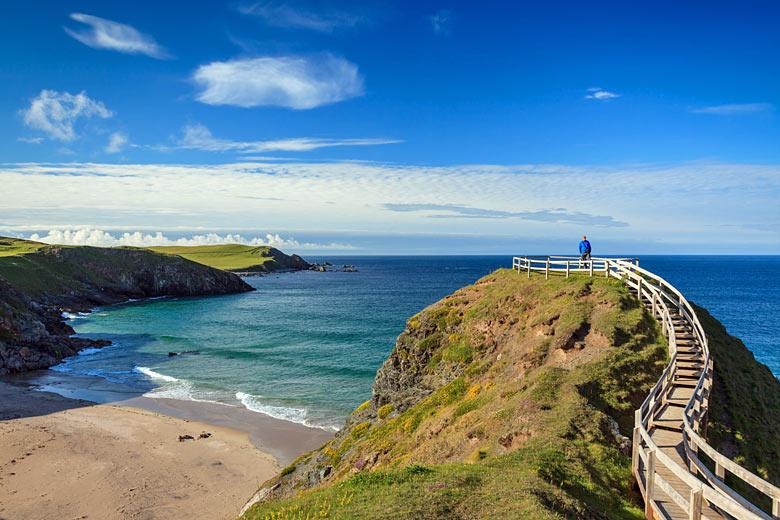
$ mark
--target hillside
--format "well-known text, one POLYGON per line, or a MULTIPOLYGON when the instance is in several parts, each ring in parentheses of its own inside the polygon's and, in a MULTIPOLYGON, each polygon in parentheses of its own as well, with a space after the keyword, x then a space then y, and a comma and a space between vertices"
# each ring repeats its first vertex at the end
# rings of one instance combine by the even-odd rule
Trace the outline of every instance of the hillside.
POLYGON ((395 518, 411 515, 415 518, 643 518, 633 487, 630 466, 630 440, 634 410, 658 378, 667 361, 665 342, 656 323, 620 282, 600 278, 530 279, 502 269, 459 291, 410 318, 393 351, 376 376, 372 398, 356 409, 333 441, 299 459, 262 487, 258 496, 265 499, 246 512, 245 519, 267 519, 272 512, 327 512, 331 518, 395 518))
POLYGON ((227 271, 260 273, 272 271, 306 269, 310 267, 299 255, 288 255, 277 249, 269 246, 249 246, 237 244, 225 244, 223 245, 201 246, 164 246, 147 248, 155 252, 178 255, 201 264, 227 271))
MULTIPOLYGON (((575 276, 569 279, 518 276, 512 271, 502 269, 457 292, 410 318, 392 353, 377 374, 371 399, 356 409, 331 443, 303 456, 261 487, 243 519, 306 518, 308 514, 341 519, 376 518, 645 518, 629 467, 633 413, 667 364, 666 344, 656 323, 619 281, 575 276)), ((728 449, 742 464, 777 483, 780 477, 777 463, 780 446, 780 381, 703 309, 701 315, 716 362, 716 392, 712 399, 711 442, 720 449, 728 449)))
POLYGON ((102 248, 83 246, 52 246, 29 241, 0 237, 0 374, 48 367, 88 346, 102 343, 68 337, 74 332, 62 319, 62 312, 86 311, 96 306, 116 303, 130 299, 163 296, 201 296, 245 292, 253 289, 236 275, 196 263, 175 255, 168 255, 137 248, 102 248))
MULTIPOLYGON (((707 435, 708 443, 754 473, 780 487, 780 382, 767 366, 755 360, 754 354, 746 348, 742 341, 728 334, 724 326, 708 313, 706 309, 694 307, 708 336, 710 348, 714 361, 713 395, 711 399, 707 435)), ((766 511, 771 511, 771 502, 729 474, 725 482, 766 511)))

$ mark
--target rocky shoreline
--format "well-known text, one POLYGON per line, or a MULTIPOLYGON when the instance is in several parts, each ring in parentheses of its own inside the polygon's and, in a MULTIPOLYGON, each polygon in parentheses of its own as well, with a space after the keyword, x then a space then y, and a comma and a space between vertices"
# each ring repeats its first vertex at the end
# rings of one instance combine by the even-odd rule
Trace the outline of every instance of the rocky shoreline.
POLYGON ((128 300, 167 296, 203 296, 246 292, 254 289, 235 274, 209 267, 178 257, 135 248, 110 248, 48 246, 19 257, 20 261, 0 264, 0 375, 50 367, 88 347, 104 347, 110 342, 71 337, 74 332, 64 319, 63 313, 86 312, 98 306, 120 303, 128 300))

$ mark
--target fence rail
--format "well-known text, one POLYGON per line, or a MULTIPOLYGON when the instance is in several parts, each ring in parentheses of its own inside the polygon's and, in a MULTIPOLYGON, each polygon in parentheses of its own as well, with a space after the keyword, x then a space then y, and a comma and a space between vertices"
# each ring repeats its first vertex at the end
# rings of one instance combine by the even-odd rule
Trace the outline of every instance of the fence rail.
POLYGON ((521 256, 513 258, 513 269, 530 277, 532 272, 544 274, 546 279, 553 275, 569 276, 579 274, 619 279, 632 289, 662 327, 663 334, 667 338, 670 361, 657 382, 635 414, 633 442, 632 469, 645 501, 645 510, 647 518, 733 518, 741 520, 780 520, 780 489, 744 468, 718 452, 705 441, 709 401, 712 387, 713 365, 706 334, 693 308, 681 292, 661 277, 640 267, 637 258, 613 258, 595 257, 588 260, 563 256, 521 256), (679 438, 680 454, 676 458, 660 448, 653 435, 667 426, 657 426, 653 421, 660 421, 658 413, 676 401, 672 394, 676 389, 692 387, 693 391, 683 408, 679 438), (773 503, 771 515, 741 496, 724 482, 727 472, 764 495, 773 503), (684 515, 672 515, 669 508, 659 505, 665 494, 681 511, 684 515), (698 457, 701 451, 714 463, 714 472, 698 457), (679 481, 674 483, 662 476, 661 471, 671 479, 679 481))

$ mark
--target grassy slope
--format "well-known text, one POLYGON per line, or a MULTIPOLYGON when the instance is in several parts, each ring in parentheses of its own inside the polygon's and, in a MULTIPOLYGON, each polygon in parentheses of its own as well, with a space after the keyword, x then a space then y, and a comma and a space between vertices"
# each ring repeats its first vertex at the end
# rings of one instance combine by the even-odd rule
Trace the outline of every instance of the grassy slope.
MULTIPOLYGON (((19 239, 0 237, 0 276, 13 286, 30 296, 34 297, 43 293, 64 293, 68 291, 81 289, 85 283, 97 286, 108 284, 108 280, 95 269, 84 269, 84 263, 93 263, 109 270, 113 268, 117 271, 128 268, 137 269, 143 268, 145 263, 150 268, 171 265, 179 265, 182 261, 179 255, 187 259, 187 255, 155 251, 159 248, 137 248, 127 247, 105 248, 85 246, 73 246, 51 245, 19 239), (145 253, 132 261, 120 254, 110 254, 121 250, 138 251, 145 253), (77 258, 64 260, 54 253, 58 250, 77 250, 77 258)), ((194 272, 203 270, 203 266, 192 264, 196 268, 194 272)), ((208 261, 196 263, 209 265, 208 261)), ((247 246, 234 246, 241 249, 247 246)), ((232 246, 215 246, 225 248, 232 246)))
POLYGON ((0 257, 10 256, 14 256, 26 253, 32 253, 45 246, 45 244, 37 242, 20 239, 4 237, 0 237, 0 257))
MULTIPOLYGON (((31 296, 36 296, 45 291, 54 292, 63 292, 72 288, 77 288, 81 285, 78 280, 73 279, 74 266, 65 263, 51 262, 49 257, 44 254, 50 246, 42 243, 5 237, 0 237, 0 275, 13 286, 31 296)), ((93 273, 80 273, 91 277, 96 282, 100 281, 100 277, 93 273)), ((56 246, 64 248, 72 248, 78 246, 56 246)))
POLYGON ((223 245, 181 247, 177 246, 163 246, 147 248, 154 251, 169 254, 175 254, 196 262, 223 270, 267 270, 282 269, 287 267, 284 260, 286 256, 276 249, 269 246, 260 246, 256 247, 237 244, 227 244, 223 245))
MULTIPOLYGON (((119 262, 119 258, 101 254, 102 248, 93 248, 81 246, 52 246, 42 243, 12 238, 0 237, 0 275, 11 284, 31 296, 38 295, 44 291, 61 292, 80 287, 79 278, 88 277, 84 280, 99 286, 103 281, 99 274, 88 272, 66 262, 53 262, 46 253, 54 248, 67 249, 79 249, 84 256, 104 263, 119 262), (73 276, 78 270, 78 277, 73 276)), ((294 267, 294 262, 304 261, 295 255, 289 256, 272 247, 253 247, 235 244, 224 245, 189 247, 158 247, 144 248, 159 254, 154 256, 154 261, 161 264, 170 263, 177 256, 211 267, 224 270, 249 270, 270 271, 294 267)), ((110 248, 114 249, 132 249, 130 248, 110 248)))
MULTIPOLYGON (((714 388, 711 404, 707 440, 714 447, 748 469, 780 487, 780 381, 771 372, 768 367, 756 361, 753 355, 738 338, 729 335, 724 327, 704 309, 697 307, 696 311, 708 336, 710 348, 714 361, 714 388)), ((728 475, 726 482, 766 511, 771 511, 771 505, 768 500, 759 499, 759 495, 735 480, 732 475, 728 475)))
POLYGON ((607 413, 619 421, 623 434, 630 435, 633 410, 654 383, 666 362, 665 345, 657 325, 620 283, 598 278, 545 279, 534 276, 530 280, 504 269, 483 278, 410 319, 389 361, 423 374, 421 385, 431 384, 435 391, 401 413, 388 403, 378 407, 377 396, 354 411, 341 435, 315 452, 303 456, 265 486, 281 483, 287 497, 256 505, 245 515, 245 519, 304 518, 311 514, 334 518, 634 518, 644 518, 631 484, 630 458, 619 451, 616 437, 610 433, 607 413), (322 485, 308 490, 302 468, 332 466, 332 475, 322 485))

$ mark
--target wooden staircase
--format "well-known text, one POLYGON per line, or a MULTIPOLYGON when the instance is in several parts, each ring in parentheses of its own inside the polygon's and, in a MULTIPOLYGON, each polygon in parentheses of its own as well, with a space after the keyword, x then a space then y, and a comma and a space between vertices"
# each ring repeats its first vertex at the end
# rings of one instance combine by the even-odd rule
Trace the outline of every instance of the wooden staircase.
POLYGON ((593 258, 587 263, 576 257, 539 257, 525 256, 513 258, 513 268, 529 277, 532 271, 546 276, 579 274, 615 278, 623 281, 659 323, 668 342, 670 361, 659 380, 635 414, 633 442, 632 470, 644 499, 646 516, 650 519, 698 519, 780 520, 780 489, 747 470, 718 452, 706 442, 707 416, 712 385, 713 365, 706 334, 693 308, 680 291, 659 276, 639 267, 637 260, 628 258, 593 258), (763 510, 740 495, 724 482, 727 474, 751 486, 770 500, 771 512, 763 510), (706 465, 699 457, 700 452, 706 454, 706 465))

